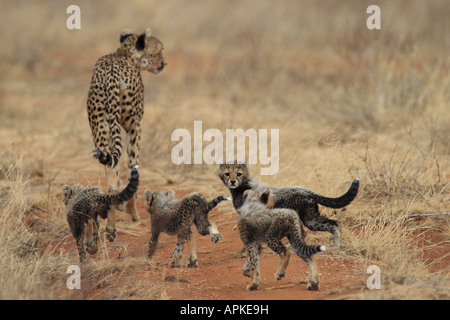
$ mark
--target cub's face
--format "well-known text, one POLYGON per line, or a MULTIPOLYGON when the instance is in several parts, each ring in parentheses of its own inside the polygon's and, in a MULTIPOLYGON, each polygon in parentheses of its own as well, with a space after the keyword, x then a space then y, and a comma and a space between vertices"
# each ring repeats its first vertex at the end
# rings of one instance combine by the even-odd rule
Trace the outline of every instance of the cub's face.
POLYGON ((249 173, 246 164, 238 163, 227 163, 219 165, 219 171, 218 176, 229 189, 234 189, 238 187, 244 183, 248 178, 249 173))

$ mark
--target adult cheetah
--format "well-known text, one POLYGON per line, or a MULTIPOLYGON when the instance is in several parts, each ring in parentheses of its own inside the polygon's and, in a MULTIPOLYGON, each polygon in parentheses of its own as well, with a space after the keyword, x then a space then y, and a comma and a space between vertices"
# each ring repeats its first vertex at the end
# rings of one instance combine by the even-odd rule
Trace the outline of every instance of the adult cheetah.
MULTIPOLYGON (((94 67, 92 79, 88 94, 87 105, 87 110, 95 148, 92 154, 105 168, 107 189, 119 190, 122 184, 117 165, 122 152, 121 127, 126 133, 128 160, 128 169, 138 165, 141 133, 140 122, 142 118, 144 109, 144 88, 141 76, 141 70, 146 70, 154 74, 158 74, 162 72, 166 64, 163 54, 163 45, 161 41, 151 35, 152 30, 148 29, 140 35, 127 30, 122 31, 120 38, 120 47, 114 53, 101 57, 94 67), (110 172, 107 168, 114 170, 115 178, 109 178, 110 172)), ((124 209, 135 221, 140 219, 136 209, 135 196, 128 201, 124 209)), ((107 229, 111 238, 115 237, 115 217, 113 213, 107 223, 107 229)))

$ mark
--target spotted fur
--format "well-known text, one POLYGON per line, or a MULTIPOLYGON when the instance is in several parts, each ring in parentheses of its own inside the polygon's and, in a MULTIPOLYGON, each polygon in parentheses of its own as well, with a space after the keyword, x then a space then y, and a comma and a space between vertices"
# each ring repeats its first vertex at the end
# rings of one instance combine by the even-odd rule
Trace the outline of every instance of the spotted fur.
POLYGON ((290 257, 290 253, 280 240, 286 236, 290 242, 295 253, 307 263, 309 271, 308 290, 314 290, 319 288, 318 269, 313 254, 326 250, 324 246, 309 246, 305 244, 301 221, 295 211, 290 209, 273 209, 274 200, 271 194, 271 190, 266 188, 259 188, 252 190, 247 190, 244 194, 244 203, 240 209, 240 213, 238 224, 240 237, 244 244, 247 251, 248 258, 242 269, 243 275, 251 277, 251 283, 247 286, 247 290, 253 290, 258 289, 261 281, 259 267, 259 262, 261 243, 267 243, 268 247, 280 256, 280 265, 275 274, 275 279, 280 280, 285 276, 290 257))
MULTIPOLYGON (((89 122, 95 147, 92 155, 102 164, 115 171, 115 182, 111 182, 107 175, 107 188, 120 189, 121 183, 117 166, 122 153, 121 128, 125 130, 126 134, 128 161, 128 168, 138 165, 141 133, 140 122, 142 118, 144 109, 144 88, 141 76, 141 70, 145 70, 158 75, 164 68, 166 64, 163 54, 163 43, 151 35, 149 28, 143 33, 139 35, 125 29, 121 34, 120 39, 121 46, 116 52, 100 58, 95 65, 88 94, 87 107, 89 122)), ((135 220, 139 219, 135 204, 135 197, 129 200, 124 210, 135 220)))
POLYGON ((248 168, 246 164, 234 162, 219 165, 219 176, 223 182, 229 189, 233 199, 233 205, 239 214, 240 209, 244 202, 244 191, 261 187, 270 187, 274 202, 274 208, 286 208, 295 210, 305 226, 314 231, 329 231, 333 236, 333 244, 337 246, 340 244, 340 239, 341 229, 339 221, 333 220, 320 215, 318 204, 332 208, 342 208, 350 204, 355 198, 358 192, 359 186, 359 179, 355 179, 346 193, 340 197, 336 198, 325 197, 315 193, 305 188, 296 186, 276 187, 271 187, 265 184, 257 182, 250 178, 248 168))
POLYGON ((187 267, 198 267, 198 261, 196 251, 195 237, 191 230, 191 225, 195 224, 199 233, 202 235, 210 234, 211 240, 215 243, 222 239, 221 235, 215 226, 208 221, 208 213, 222 201, 231 199, 220 195, 208 203, 201 193, 195 193, 187 195, 181 199, 175 199, 175 195, 173 191, 166 192, 159 190, 152 192, 148 190, 144 191, 145 206, 150 215, 151 221, 151 237, 149 242, 148 257, 151 260, 156 250, 160 233, 164 232, 170 235, 177 235, 177 243, 173 254, 173 258, 168 267, 179 267, 182 263, 182 253, 185 240, 189 247, 189 254, 187 267))
MULTIPOLYGON (((121 192, 117 192, 107 195, 102 193, 100 188, 95 186, 82 186, 78 184, 70 186, 66 185, 63 187, 64 201, 66 208, 66 217, 72 234, 76 240, 79 253, 80 262, 84 264, 87 262, 86 257, 86 249, 84 245, 86 239, 87 250, 91 255, 98 251, 97 243, 98 237, 98 216, 104 219, 108 218, 110 214, 110 205, 118 205, 128 200, 133 197, 137 190, 139 182, 139 175, 137 166, 131 170, 129 183, 121 192)), ((116 228, 111 229, 111 226, 107 225, 106 229, 109 241, 113 241, 116 236, 116 228)))

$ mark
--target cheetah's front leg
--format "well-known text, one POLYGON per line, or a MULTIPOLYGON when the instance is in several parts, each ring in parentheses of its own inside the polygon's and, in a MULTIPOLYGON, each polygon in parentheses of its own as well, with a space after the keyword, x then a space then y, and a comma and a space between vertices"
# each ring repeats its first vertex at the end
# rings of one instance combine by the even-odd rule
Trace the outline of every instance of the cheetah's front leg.
POLYGON ((220 233, 217 228, 216 224, 213 222, 212 221, 210 225, 208 228, 208 233, 210 234, 211 242, 212 240, 215 244, 216 243, 222 239, 222 237, 220 233))
POLYGON ((189 251, 189 255, 188 260, 186 266, 190 268, 197 268, 198 266, 198 259, 196 251, 196 244, 195 235, 192 233, 191 232, 186 240, 188 244, 189 251))
POLYGON ((159 235, 161 233, 155 228, 154 230, 152 227, 152 235, 149 242, 148 255, 147 254, 148 259, 152 260, 155 252, 157 248, 159 235))

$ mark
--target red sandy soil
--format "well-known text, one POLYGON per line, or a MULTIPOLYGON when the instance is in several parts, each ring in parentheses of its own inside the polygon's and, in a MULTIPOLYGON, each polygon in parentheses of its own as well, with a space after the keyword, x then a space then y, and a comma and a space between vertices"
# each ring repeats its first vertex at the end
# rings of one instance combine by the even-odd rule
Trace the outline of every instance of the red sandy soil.
MULTIPOLYGON (((245 258, 234 258, 233 253, 240 251, 243 247, 237 226, 237 213, 226 209, 219 209, 220 205, 210 213, 210 221, 216 222, 223 239, 216 244, 210 241, 209 235, 202 236, 192 227, 196 237, 199 268, 180 267, 176 268, 168 268, 176 242, 176 236, 161 234, 158 247, 152 262, 148 262, 148 267, 140 267, 134 272, 118 273, 97 281, 82 279, 82 289, 74 293, 74 299, 112 299, 117 298, 148 299, 149 295, 154 299, 178 299, 207 300, 211 299, 226 300, 232 299, 245 300, 285 300, 324 299, 344 291, 360 289, 364 284, 366 276, 361 272, 362 268, 357 261, 328 253, 317 254, 317 263, 319 268, 320 290, 310 291, 306 289, 306 281, 308 277, 307 265, 293 253, 284 279, 278 281, 273 277, 280 262, 279 256, 264 246, 260 261, 261 283, 259 290, 249 292, 245 289, 250 279, 242 275, 241 271, 245 258), (118 292, 126 292, 124 296, 118 297, 118 292)), ((146 257, 150 235, 150 225, 149 216, 143 205, 143 201, 141 197, 136 204, 141 218, 140 222, 134 222, 136 229, 133 235, 121 231, 121 223, 132 224, 128 215, 118 211, 117 224, 118 236, 114 242, 105 241, 110 261, 121 261, 130 257, 146 257)), ((69 236, 62 243, 54 244, 60 246, 62 250, 77 253, 74 237, 69 236)), ((99 241, 99 253, 87 257, 91 260, 99 259, 103 249, 99 241)), ((138 191, 140 195, 146 187, 141 185, 138 191)), ((177 193, 177 197, 181 197, 187 192, 177 193)), ((187 249, 185 245, 184 260, 187 255, 187 249)))
MULTIPOLYGON (((259 290, 249 292, 245 289, 250 279, 242 275, 241 271, 245 258, 234 258, 233 253, 240 251, 243 247, 237 227, 237 213, 228 206, 221 204, 210 212, 210 220, 215 222, 223 239, 216 244, 211 241, 209 235, 201 236, 193 225, 192 229, 196 237, 199 268, 180 267, 176 268, 168 268, 176 242, 176 237, 161 234, 158 247, 152 262, 148 260, 148 265, 139 266, 133 271, 108 273, 96 279, 82 279, 82 289, 71 292, 70 299, 132 299, 219 300, 285 300, 332 299, 367 289, 366 284, 367 275, 365 271, 368 266, 359 261, 342 255, 326 252, 317 254, 317 262, 319 270, 320 290, 310 291, 305 288, 308 275, 307 265, 293 253, 285 277, 278 281, 273 278, 280 261, 279 257, 264 245, 260 260, 261 282, 259 290)), ((122 261, 131 257, 146 257, 150 235, 150 225, 149 216, 143 205, 143 200, 140 195, 137 202, 137 208, 141 218, 140 222, 132 222, 129 216, 122 212, 117 211, 117 224, 118 236, 114 242, 104 241, 110 261, 122 261), (132 234, 120 231, 123 224, 134 225, 132 234)), ((53 252, 66 251, 78 256, 74 238, 69 236, 61 242, 47 244, 51 246, 60 246, 53 252)), ((444 245, 425 252, 423 258, 427 261, 433 261, 445 255, 449 247, 444 245)), ((443 237, 431 232, 424 236, 423 244, 442 243, 443 237)), ((105 254, 103 245, 99 241, 99 253, 87 256, 91 264, 105 254)), ((448 257, 433 266, 434 271, 444 269, 450 264, 448 257)), ((137 194, 141 195, 146 188, 156 189, 142 181, 137 194)), ((176 190, 176 185, 160 187, 166 191, 169 187, 176 190)), ((183 197, 187 192, 176 192, 177 197, 183 197)), ((184 260, 187 255, 187 249, 185 245, 184 260)), ((323 245, 331 245, 331 235, 328 243, 323 245)))

